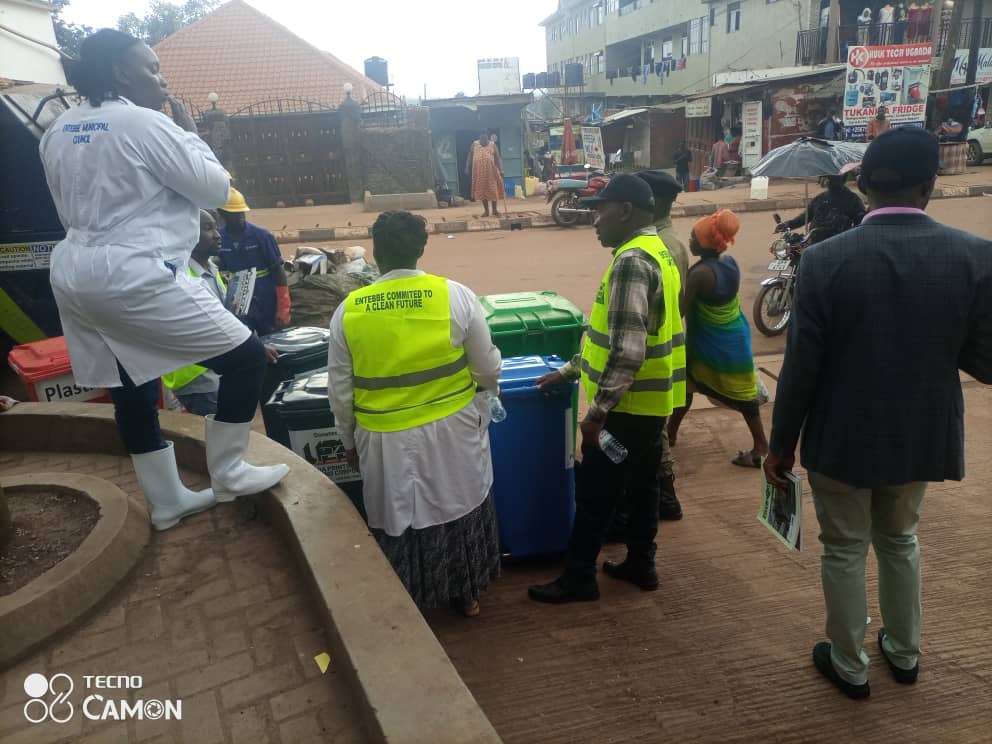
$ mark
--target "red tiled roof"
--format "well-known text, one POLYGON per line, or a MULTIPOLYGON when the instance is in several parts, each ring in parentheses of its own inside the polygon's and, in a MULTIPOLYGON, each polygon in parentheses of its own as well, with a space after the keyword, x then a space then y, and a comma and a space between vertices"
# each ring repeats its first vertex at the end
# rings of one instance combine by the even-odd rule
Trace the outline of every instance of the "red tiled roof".
POLYGON ((336 107, 344 100, 343 84, 349 81, 353 86, 352 98, 359 103, 369 94, 383 88, 329 53, 318 49, 241 0, 232 0, 200 20, 166 38, 154 47, 170 91, 204 111, 209 108, 207 97, 211 91, 219 95, 218 105, 231 114, 248 105, 272 99, 302 99, 336 107))

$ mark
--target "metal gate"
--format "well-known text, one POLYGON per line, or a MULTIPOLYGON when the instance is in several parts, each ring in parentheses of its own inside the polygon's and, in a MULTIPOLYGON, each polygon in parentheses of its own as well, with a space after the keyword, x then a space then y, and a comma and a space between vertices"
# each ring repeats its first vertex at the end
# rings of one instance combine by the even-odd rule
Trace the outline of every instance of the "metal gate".
POLYGON ((230 118, 232 161, 236 185, 252 206, 263 207, 349 203, 349 193, 338 111, 322 104, 303 100, 275 99, 256 103, 236 111, 230 118))

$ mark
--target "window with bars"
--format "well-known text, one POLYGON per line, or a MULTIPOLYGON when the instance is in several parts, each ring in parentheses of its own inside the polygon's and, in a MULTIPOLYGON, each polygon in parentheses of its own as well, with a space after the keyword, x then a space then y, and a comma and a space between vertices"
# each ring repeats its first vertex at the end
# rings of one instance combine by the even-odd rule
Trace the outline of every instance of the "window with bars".
POLYGON ((699 55, 702 51, 702 30, 704 26, 703 19, 691 19, 689 26, 689 55, 699 55))

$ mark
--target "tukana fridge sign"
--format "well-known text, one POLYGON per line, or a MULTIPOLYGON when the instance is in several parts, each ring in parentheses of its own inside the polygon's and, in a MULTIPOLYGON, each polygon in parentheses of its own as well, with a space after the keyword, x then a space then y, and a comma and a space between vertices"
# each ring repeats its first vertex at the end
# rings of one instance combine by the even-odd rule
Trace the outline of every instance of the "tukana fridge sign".
POLYGON ((888 118, 894 126, 906 125, 923 126, 925 121, 933 47, 931 43, 879 46, 857 46, 849 48, 845 84, 844 109, 844 123, 849 138, 864 139, 869 121, 874 118, 880 105, 885 107, 888 118))

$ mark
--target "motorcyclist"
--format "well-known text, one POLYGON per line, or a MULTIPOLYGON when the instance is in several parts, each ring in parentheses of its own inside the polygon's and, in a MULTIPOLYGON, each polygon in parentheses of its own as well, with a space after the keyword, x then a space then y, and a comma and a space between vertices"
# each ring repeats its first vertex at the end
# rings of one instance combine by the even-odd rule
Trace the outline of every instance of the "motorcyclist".
POLYGON ((866 212, 863 200, 845 186, 849 173, 838 175, 824 176, 820 178, 820 185, 826 189, 814 198, 805 212, 790 220, 780 223, 776 228, 776 232, 785 232, 809 224, 810 239, 808 244, 817 243, 841 233, 860 224, 866 212))

